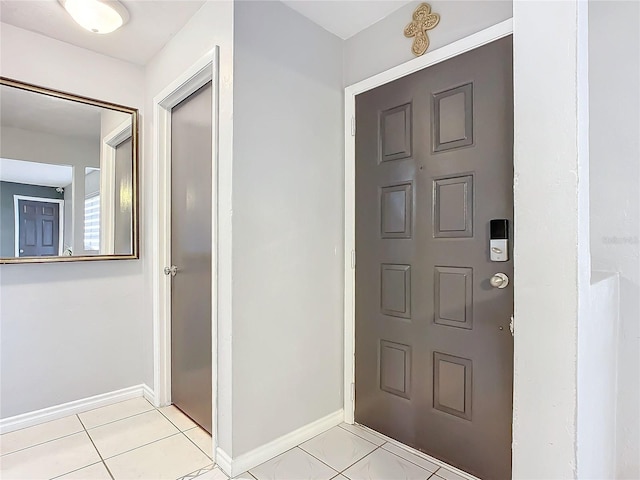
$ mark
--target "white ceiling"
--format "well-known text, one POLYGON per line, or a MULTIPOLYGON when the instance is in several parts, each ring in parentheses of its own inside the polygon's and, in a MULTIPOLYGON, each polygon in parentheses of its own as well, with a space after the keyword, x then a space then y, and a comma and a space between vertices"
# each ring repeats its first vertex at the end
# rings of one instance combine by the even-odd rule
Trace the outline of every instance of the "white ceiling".
MULTIPOLYGON (((101 115, 104 108, 80 103, 40 94, 8 86, 2 85, 0 89, 0 126, 5 127, 11 127, 59 135, 82 137, 95 139, 99 141, 101 129, 101 115)), ((127 115, 123 113, 123 122, 127 115)))
POLYGON ((396 10, 411 2, 411 0, 281 0, 287 5, 325 29, 343 39, 347 39, 389 15, 396 10))
POLYGON ((97 35, 85 30, 74 22, 57 0, 0 0, 0 21, 90 50, 133 63, 144 65, 182 28, 198 9, 204 4, 204 0, 120 0, 130 14, 129 22, 117 31, 106 35, 97 35))
POLYGON ((67 165, 61 165, 47 164, 34 162, 0 158, 0 181, 55 187, 64 187, 72 184, 72 167, 67 165))

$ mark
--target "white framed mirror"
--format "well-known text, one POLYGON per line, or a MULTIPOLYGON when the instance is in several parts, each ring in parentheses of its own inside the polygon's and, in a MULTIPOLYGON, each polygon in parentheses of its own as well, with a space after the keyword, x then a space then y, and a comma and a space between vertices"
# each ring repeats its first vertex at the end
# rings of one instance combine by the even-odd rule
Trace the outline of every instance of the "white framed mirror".
POLYGON ((136 109, 40 87, 15 80, 0 77, 0 263, 26 263, 139 258, 138 197, 138 113, 136 109))

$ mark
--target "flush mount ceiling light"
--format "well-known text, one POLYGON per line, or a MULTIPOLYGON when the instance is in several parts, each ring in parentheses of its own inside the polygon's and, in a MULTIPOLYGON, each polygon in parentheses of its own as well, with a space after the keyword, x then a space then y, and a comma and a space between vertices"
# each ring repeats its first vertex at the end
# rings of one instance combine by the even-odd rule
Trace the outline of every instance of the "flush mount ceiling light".
POLYGON ((82 27, 94 33, 102 34, 111 33, 126 23, 129 18, 128 12, 122 4, 114 0, 58 0, 74 20, 82 27))

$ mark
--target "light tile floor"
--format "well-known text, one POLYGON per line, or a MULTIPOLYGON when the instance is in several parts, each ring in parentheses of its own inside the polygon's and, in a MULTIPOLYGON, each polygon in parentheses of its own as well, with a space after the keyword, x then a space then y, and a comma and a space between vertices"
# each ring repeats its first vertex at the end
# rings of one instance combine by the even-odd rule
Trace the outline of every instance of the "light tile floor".
MULTIPOLYGON (((26 479, 124 480, 129 479, 156 480, 229 480, 222 471, 211 463, 212 438, 174 406, 157 409, 141 397, 6 434, 0 436, 0 478, 5 480, 26 479)), ((333 428, 239 476, 235 480, 464 480, 465 478, 401 447, 361 427, 343 424, 333 428)))

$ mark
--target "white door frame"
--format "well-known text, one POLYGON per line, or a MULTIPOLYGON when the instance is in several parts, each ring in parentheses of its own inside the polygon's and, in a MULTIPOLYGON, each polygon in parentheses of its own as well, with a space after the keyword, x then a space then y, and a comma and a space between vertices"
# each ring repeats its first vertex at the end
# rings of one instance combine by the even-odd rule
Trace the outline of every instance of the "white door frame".
POLYGON ((102 153, 102 162, 100 168, 100 190, 101 194, 100 205, 100 222, 101 226, 100 235, 100 248, 101 254, 113 255, 115 244, 114 232, 115 224, 115 170, 116 148, 123 142, 132 136, 132 119, 127 119, 120 124, 103 138, 102 153))
POLYGON ((218 61, 219 55, 217 46, 189 68, 154 98, 154 150, 152 170, 153 199, 152 206, 153 230, 153 308, 154 342, 154 402, 156 406, 169 405, 171 400, 171 277, 164 274, 164 267, 171 265, 171 109, 211 80, 213 84, 212 107, 212 262, 211 268, 212 280, 211 298, 212 302, 212 410, 214 447, 212 454, 214 463, 217 440, 217 309, 218 298, 217 294, 218 236, 217 204, 218 192, 217 169, 218 161, 218 61))
POLYGON ((513 19, 508 19, 484 30, 427 53, 420 57, 380 73, 350 86, 345 89, 345 210, 344 279, 345 283, 344 310, 345 327, 344 334, 344 422, 354 424, 355 400, 355 218, 355 96, 360 94, 472 50, 512 34, 513 30, 513 19))
POLYGON ((58 256, 62 256, 64 245, 64 199, 57 199, 42 197, 38 197, 19 195, 14 195, 14 254, 17 259, 19 256, 19 231, 20 227, 19 220, 19 200, 36 201, 50 203, 59 203, 59 241, 58 256))

